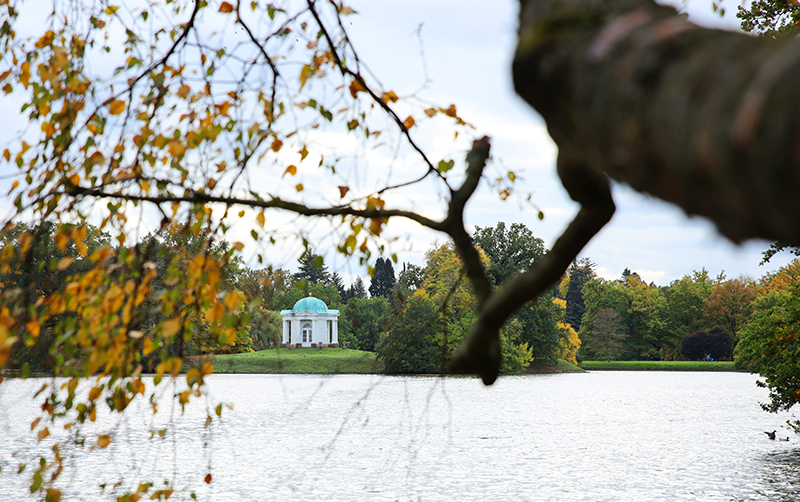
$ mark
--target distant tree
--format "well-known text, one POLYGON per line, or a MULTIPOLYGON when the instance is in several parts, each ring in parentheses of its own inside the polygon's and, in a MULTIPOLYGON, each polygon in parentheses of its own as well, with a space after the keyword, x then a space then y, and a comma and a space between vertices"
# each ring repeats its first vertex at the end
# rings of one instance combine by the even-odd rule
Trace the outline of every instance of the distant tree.
POLYGON ((500 285, 511 277, 525 270, 542 257, 546 251, 543 240, 534 236, 528 227, 520 223, 513 223, 507 231, 505 222, 500 222, 494 227, 481 227, 477 226, 473 236, 473 240, 489 258, 488 274, 492 279, 495 285, 500 285))
POLYGON ((389 312, 389 301, 381 296, 367 299, 361 298, 353 298, 349 300, 343 309, 343 313, 349 321, 352 327, 352 332, 357 341, 357 349, 368 351, 374 351, 380 335, 386 331, 389 312))
POLYGON ((403 267, 398 276, 398 284, 404 292, 411 292, 415 291, 422 286, 424 279, 424 268, 415 264, 403 262, 403 267))
POLYGON ((569 278, 569 282, 566 293, 566 322, 572 326, 576 331, 580 331, 582 319, 586 309, 584 305, 583 290, 586 283, 595 276, 594 270, 595 264, 588 258, 583 258, 574 261, 568 272, 569 278))
POLYGON ((371 297, 379 297, 388 298, 395 285, 396 281, 393 267, 391 261, 387 258, 378 257, 376 263, 369 290, 371 297))
MULTIPOLYGON (((48 221, 32 227, 22 222, 0 233, 0 252, 11 266, 0 271, 0 284, 3 294, 2 306, 13 312, 27 311, 34 312, 40 308, 37 303, 40 299, 48 297, 75 275, 91 268, 91 256, 102 248, 110 250, 111 237, 92 225, 58 225, 48 221), (19 252, 19 247, 27 246, 29 252, 25 255, 19 252)), ((19 368, 26 363, 31 370, 49 370, 54 366, 50 351, 56 341, 53 332, 56 326, 74 322, 72 313, 62 313, 40 327, 36 337, 20 338, 10 347, 9 368, 19 368)), ((0 352, 6 348, 0 346, 0 352)))
POLYGON ((692 275, 685 275, 680 279, 674 281, 667 287, 661 290, 667 301, 667 311, 666 320, 668 324, 669 338, 671 344, 679 350, 682 344, 681 339, 686 335, 714 325, 709 323, 704 313, 709 299, 713 291, 715 282, 708 276, 708 272, 704 269, 700 271, 694 271, 692 275))
POLYGON ((298 271, 293 277, 295 281, 305 281, 310 284, 329 284, 331 280, 330 274, 322 256, 315 254, 311 248, 308 248, 305 254, 298 259, 299 266, 298 271))
POLYGON ((363 280, 359 277, 356 278, 351 285, 346 291, 342 301, 348 302, 354 298, 362 299, 366 299, 368 296, 363 280))
POLYGON ((553 298, 554 305, 559 309, 562 320, 558 322, 558 327, 567 335, 560 340, 560 350, 558 357, 574 364, 578 364, 577 357, 577 353, 582 343, 577 332, 568 324, 563 320, 566 309, 566 301, 560 298, 553 298))
POLYGON ((734 340, 738 340, 738 332, 748 321, 753 311, 753 303, 757 294, 755 283, 744 278, 739 278, 726 281, 717 285, 714 288, 706 305, 704 313, 710 324, 723 326, 734 338, 734 340))
POLYGON ((594 317, 592 325, 592 329, 591 344, 597 356, 607 360, 616 359, 622 352, 624 348, 624 340, 629 336, 626 332, 622 317, 615 311, 610 309, 601 309, 594 317))
POLYGON ((291 274, 285 270, 281 269, 252 269, 245 266, 238 275, 237 288, 243 292, 247 298, 248 303, 259 300, 259 306, 267 309, 271 309, 276 294, 285 292, 292 288, 293 284, 293 279, 291 274))
POLYGON ((265 309, 259 306, 256 306, 250 309, 250 333, 252 341, 253 349, 257 351, 279 347, 282 342, 283 331, 282 322, 282 318, 279 312, 265 309))
POLYGON ((442 362, 439 356, 439 350, 434 339, 435 334, 444 331, 445 321, 437 306, 423 289, 419 289, 402 303, 389 318, 387 332, 380 337, 376 349, 387 373, 437 373, 442 370, 442 362))
POLYGON ((346 290, 341 276, 337 272, 333 272, 330 276, 330 284, 335 286, 339 292, 340 298, 343 302, 345 300, 346 290))
MULTIPOLYGON (((790 409, 797 403, 800 396, 800 367, 797 355, 800 338, 800 281, 792 280, 785 289, 772 289, 766 291, 756 299, 754 311, 750 321, 740 330, 740 340, 736 347, 737 364, 758 374, 765 379, 757 384, 769 389, 770 402, 763 405, 764 409, 771 412, 790 409)), ((800 421, 794 419, 792 423, 796 432, 800 432, 800 421)))
POLYGON ((681 352, 688 360, 703 360, 706 356, 710 356, 714 360, 729 360, 733 357, 734 343, 733 336, 723 327, 717 326, 707 331, 699 331, 683 336, 681 352))

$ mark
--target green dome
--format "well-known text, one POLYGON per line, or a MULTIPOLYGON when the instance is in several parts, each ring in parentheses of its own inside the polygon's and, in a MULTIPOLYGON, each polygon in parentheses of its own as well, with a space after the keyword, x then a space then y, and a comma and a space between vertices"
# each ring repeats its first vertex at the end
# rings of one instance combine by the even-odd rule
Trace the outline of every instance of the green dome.
POLYGON ((314 297, 305 297, 296 302, 292 310, 293 313, 298 313, 305 310, 319 314, 329 314, 327 306, 322 300, 314 297))

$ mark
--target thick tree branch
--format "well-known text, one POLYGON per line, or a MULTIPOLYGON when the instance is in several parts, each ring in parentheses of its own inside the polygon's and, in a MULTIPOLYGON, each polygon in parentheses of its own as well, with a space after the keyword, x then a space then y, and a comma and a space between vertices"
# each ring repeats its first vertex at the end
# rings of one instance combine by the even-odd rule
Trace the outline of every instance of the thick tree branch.
POLYGON ((595 173, 578 159, 570 158, 568 153, 561 151, 558 160, 558 171, 564 185, 572 198, 581 204, 581 209, 549 253, 523 273, 509 280, 503 287, 492 294, 479 309, 478 316, 467 337, 454 358, 450 370, 461 373, 477 373, 486 385, 492 384, 497 378, 501 361, 500 330, 505 322, 521 307, 547 290, 557 281, 580 251, 599 230, 610 220, 615 208, 605 175, 595 173))
POLYGON ((796 221, 800 208, 800 150, 796 144, 800 131, 800 39, 769 40, 739 34, 699 28, 666 7, 658 6, 647 0, 521 0, 519 42, 513 68, 516 91, 542 114, 560 150, 568 149, 595 173, 604 173, 635 188, 680 206, 688 213, 702 215, 713 221, 721 233, 737 243, 750 238, 778 240, 794 245, 800 244, 800 227, 796 221))
POLYGON ((481 261, 480 256, 464 226, 463 219, 465 205, 472 196, 477 187, 489 156, 490 145, 488 137, 484 137, 473 142, 473 147, 467 156, 466 179, 459 189, 451 191, 451 197, 447 216, 442 224, 444 230, 451 238, 464 265, 465 272, 471 283, 479 306, 483 304, 489 297, 492 291, 492 284, 481 261))

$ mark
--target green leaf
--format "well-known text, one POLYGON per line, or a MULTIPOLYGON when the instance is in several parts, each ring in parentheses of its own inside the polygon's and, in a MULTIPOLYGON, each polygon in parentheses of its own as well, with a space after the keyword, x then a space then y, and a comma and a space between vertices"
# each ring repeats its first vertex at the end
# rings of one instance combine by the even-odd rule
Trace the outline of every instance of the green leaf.
POLYGON ((445 173, 452 169, 454 166, 454 161, 452 160, 447 161, 443 160, 439 162, 437 166, 437 170, 441 173, 445 173))

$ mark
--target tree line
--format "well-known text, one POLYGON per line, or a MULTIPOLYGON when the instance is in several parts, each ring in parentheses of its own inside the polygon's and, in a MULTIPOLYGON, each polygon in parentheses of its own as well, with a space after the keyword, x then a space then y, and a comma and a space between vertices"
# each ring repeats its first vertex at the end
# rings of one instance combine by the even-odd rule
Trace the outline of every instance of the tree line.
MULTIPOLYGON (((20 247, 34 246, 33 252, 25 254, 27 262, 6 268, 0 276, 6 291, 6 309, 26 309, 52 301, 60 290, 80 284, 80 279, 100 254, 122 266, 125 255, 138 254, 145 263, 142 267, 152 272, 141 306, 128 313, 129 330, 142 339, 141 361, 152 367, 172 356, 182 357, 215 353, 236 353, 280 347, 282 340, 281 310, 290 309, 301 298, 313 295, 340 312, 339 339, 345 346, 378 353, 388 372, 427 373, 443 371, 476 317, 476 299, 453 244, 435 244, 426 254, 424 266, 404 262, 396 275, 392 259, 379 257, 366 280, 357 275, 348 287, 338 272, 331 272, 321 256, 310 247, 299 259, 295 273, 283 268, 253 268, 246 266, 233 245, 204 233, 186 233, 170 227, 145 235, 135 246, 115 246, 110 236, 91 225, 60 225, 45 223, 32 228, 22 223, 2 233, 2 252, 10 257, 21 256, 20 247), (170 286, 180 277, 190 275, 200 259, 217 263, 218 285, 212 298, 193 304, 191 319, 182 335, 158 343, 157 331, 173 314, 163 301, 166 295, 179 296, 170 286), (75 234, 82 236, 80 241, 63 238, 75 234), (148 346, 149 339, 159 347, 148 346)), ((503 331, 503 371, 520 371, 533 361, 546 362, 562 357, 574 361, 580 343, 577 333, 566 322, 566 304, 555 289, 522 309, 503 331)), ((545 254, 544 244, 522 224, 512 224, 508 229, 502 221, 496 227, 478 228, 474 237, 494 283, 498 286, 545 254)), ((8 366, 28 370, 63 368, 66 361, 58 354, 56 338, 82 321, 79 310, 67 308, 38 329, 37 335, 14 345, 8 366)), ((86 355, 75 349, 72 354, 77 360, 86 355)))

